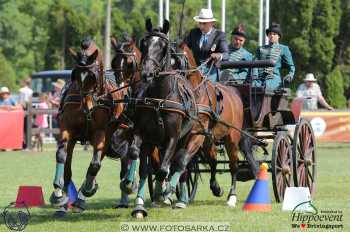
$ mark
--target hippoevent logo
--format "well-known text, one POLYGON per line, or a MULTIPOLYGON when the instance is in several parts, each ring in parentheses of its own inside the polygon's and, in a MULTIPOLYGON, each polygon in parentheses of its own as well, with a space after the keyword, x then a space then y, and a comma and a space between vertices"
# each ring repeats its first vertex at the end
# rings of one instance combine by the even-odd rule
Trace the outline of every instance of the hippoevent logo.
POLYGON ((29 210, 27 206, 24 202, 13 202, 8 205, 8 206, 4 208, 2 214, 5 224, 6 225, 8 229, 16 231, 23 231, 26 227, 28 224, 30 218, 30 214, 29 210))
POLYGON ((319 210, 310 202, 312 201, 308 201, 299 204, 293 209, 291 217, 292 221, 292 228, 309 229, 323 229, 327 230, 338 229, 344 229, 343 222, 343 215, 342 211, 338 210, 319 210))

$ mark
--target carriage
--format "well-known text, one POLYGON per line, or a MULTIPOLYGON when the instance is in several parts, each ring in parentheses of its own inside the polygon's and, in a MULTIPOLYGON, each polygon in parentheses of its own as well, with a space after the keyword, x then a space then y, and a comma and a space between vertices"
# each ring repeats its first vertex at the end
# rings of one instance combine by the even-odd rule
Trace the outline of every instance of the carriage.
MULTIPOLYGON (((220 81, 225 81, 225 85, 231 85, 238 89, 241 95, 244 106, 244 115, 247 125, 243 132, 252 137, 256 140, 253 150, 254 166, 244 157, 238 162, 239 170, 236 180, 244 182, 255 179, 254 168, 258 169, 261 163, 267 163, 272 176, 272 185, 276 202, 282 202, 286 188, 292 186, 309 188, 311 195, 315 192, 316 180, 316 142, 311 124, 305 119, 300 117, 300 113, 302 105, 302 100, 298 99, 289 103, 291 99, 291 92, 289 88, 282 88, 275 91, 270 91, 263 87, 253 87, 250 81, 244 83, 235 81, 227 81, 220 79, 220 81), (267 147, 272 141, 272 148, 267 147)), ((209 173, 207 157, 200 149, 197 154, 187 166, 187 178, 186 182, 188 191, 189 201, 193 201, 195 197, 201 173, 209 173)), ((218 156, 218 173, 226 173, 231 171, 228 168, 229 161, 226 155, 222 142, 216 142, 216 149, 218 156)), ((250 68, 274 65, 266 61, 258 62, 221 62, 221 69, 240 67, 244 66, 250 68)), ((152 172, 149 177, 149 186, 151 198, 153 191, 153 179, 152 172)))

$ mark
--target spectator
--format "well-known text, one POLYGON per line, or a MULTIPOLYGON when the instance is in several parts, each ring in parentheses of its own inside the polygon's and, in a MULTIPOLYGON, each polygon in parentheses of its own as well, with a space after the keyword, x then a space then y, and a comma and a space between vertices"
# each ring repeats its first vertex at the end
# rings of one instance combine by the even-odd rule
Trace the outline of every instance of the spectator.
POLYGON ((15 100, 10 96, 10 91, 7 87, 3 86, 5 87, 1 87, 0 92, 0 109, 14 110, 22 108, 21 107, 21 106, 17 104, 15 100))
MULTIPOLYGON (((51 84, 54 86, 54 92, 50 97, 49 103, 51 104, 51 108, 55 109, 59 109, 60 105, 61 95, 62 90, 65 85, 65 81, 62 79, 57 79, 57 81, 51 84)), ((59 114, 54 114, 56 115, 52 115, 52 128, 59 128, 58 115, 59 114)), ((57 134, 53 137, 55 137, 57 143, 59 138, 57 134)))
POLYGON ((62 79, 57 79, 57 81, 52 83, 52 84, 54 87, 54 92, 50 97, 50 103, 52 106, 52 108, 58 108, 60 104, 61 94, 62 88, 64 87, 65 83, 66 82, 62 79))
POLYGON ((315 110, 319 109, 317 104, 318 102, 327 109, 330 110, 334 110, 334 108, 329 105, 324 98, 322 94, 319 85, 315 82, 317 81, 312 73, 307 73, 305 79, 304 78, 305 83, 301 84, 298 88, 297 91, 297 97, 302 98, 304 98, 303 109, 306 110, 315 110))
MULTIPOLYGON (((46 114, 38 114, 36 117, 35 121, 34 123, 37 128, 41 129, 48 128, 48 115, 46 114)), ((38 150, 42 151, 43 149, 43 138, 45 135, 46 134, 42 131, 39 131, 35 136, 36 139, 34 144, 33 147, 35 147, 35 143, 37 144, 38 150)), ((39 98, 39 102, 38 109, 47 109, 49 108, 47 102, 48 98, 46 94, 41 94, 39 98)))
MULTIPOLYGON (((19 105, 20 103, 23 107, 25 111, 26 110, 32 99, 33 91, 30 87, 31 83, 31 79, 29 78, 24 79, 26 80, 22 80, 22 88, 19 89, 19 105)), ((24 118, 24 132, 25 136, 27 133, 27 119, 28 115, 26 114, 24 118)), ((25 137, 24 135, 23 148, 24 149, 26 149, 27 146, 26 141, 26 136, 25 137)))
POLYGON ((27 109, 27 106, 29 102, 30 102, 32 97, 33 91, 30 87, 31 82, 30 78, 28 78, 22 81, 22 88, 19 89, 19 103, 24 107, 22 108, 27 109))

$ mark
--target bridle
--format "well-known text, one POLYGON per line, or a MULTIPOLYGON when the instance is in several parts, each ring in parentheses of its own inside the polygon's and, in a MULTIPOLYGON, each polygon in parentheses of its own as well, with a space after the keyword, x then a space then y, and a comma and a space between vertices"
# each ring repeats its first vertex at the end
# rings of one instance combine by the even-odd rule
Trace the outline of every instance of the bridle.
POLYGON ((149 33, 141 40, 141 44, 140 49, 141 49, 142 57, 141 65, 145 65, 143 64, 148 60, 152 61, 155 66, 155 70, 150 74, 154 74, 150 77, 157 77, 159 73, 159 72, 167 70, 171 69, 170 68, 171 63, 170 58, 171 60, 170 44, 168 36, 163 33, 154 31, 149 33), (147 51, 146 55, 145 52, 144 42, 153 37, 157 37, 165 41, 166 45, 166 52, 165 57, 164 55, 160 61, 159 61, 150 56, 147 51))
POLYGON ((129 77, 123 77, 127 74, 129 74, 131 80, 135 75, 135 73, 139 71, 139 69, 137 61, 136 52, 129 51, 125 51, 124 47, 127 45, 131 45, 130 44, 129 42, 122 42, 116 49, 116 53, 114 54, 122 56, 121 60, 119 64, 120 68, 113 68, 114 74, 117 82, 119 83, 126 80, 129 77), (129 57, 131 60, 131 66, 130 70, 126 69, 129 67, 124 68, 123 64, 126 60, 126 64, 129 57))

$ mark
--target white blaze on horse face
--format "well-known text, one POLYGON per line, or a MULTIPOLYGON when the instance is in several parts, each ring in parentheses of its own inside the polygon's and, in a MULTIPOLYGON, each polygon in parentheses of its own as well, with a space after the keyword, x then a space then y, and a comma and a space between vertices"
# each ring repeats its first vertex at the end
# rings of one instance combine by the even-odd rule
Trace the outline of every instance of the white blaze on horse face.
POLYGON ((88 72, 82 72, 81 75, 81 81, 84 82, 84 81, 88 75, 88 72))

